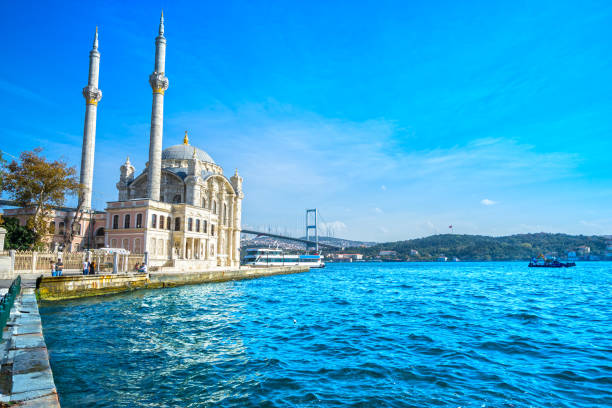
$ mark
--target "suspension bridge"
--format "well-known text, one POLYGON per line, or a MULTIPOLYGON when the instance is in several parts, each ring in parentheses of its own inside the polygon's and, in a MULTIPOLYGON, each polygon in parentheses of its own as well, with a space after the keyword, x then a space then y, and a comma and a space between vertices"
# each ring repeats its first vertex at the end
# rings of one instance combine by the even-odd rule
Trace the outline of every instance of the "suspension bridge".
POLYGON ((319 248, 325 248, 335 250, 342 249, 340 246, 319 242, 318 227, 318 219, 320 215, 317 209, 306 209, 305 238, 301 238, 293 237, 276 233, 261 231, 257 231, 249 229, 242 229, 242 234, 249 234, 259 236, 264 236, 306 244, 306 249, 309 250, 319 251, 319 248))

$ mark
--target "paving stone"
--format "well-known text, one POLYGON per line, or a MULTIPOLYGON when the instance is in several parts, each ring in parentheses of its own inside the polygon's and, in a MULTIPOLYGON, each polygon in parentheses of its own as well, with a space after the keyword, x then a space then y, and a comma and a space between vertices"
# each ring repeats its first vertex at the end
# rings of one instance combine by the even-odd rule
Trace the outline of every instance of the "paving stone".
MULTIPOLYGON (((34 400, 38 398, 43 398, 47 396, 57 395, 56 390, 43 389, 43 390, 28 391, 26 392, 13 394, 9 397, 7 402, 24 402, 28 400, 34 400)), ((16 406, 22 406, 21 404, 16 406)))
POLYGON ((55 387, 52 374, 51 369, 46 369, 46 370, 29 373, 13 375, 13 379, 12 394, 21 393, 29 391, 46 390, 55 391, 55 387))
POLYGON ((41 333, 42 331, 42 327, 40 323, 38 322, 30 322, 28 323, 22 324, 18 326, 15 326, 14 330, 14 334, 20 335, 27 334, 41 333))
POLYGON ((46 347, 42 333, 36 333, 32 334, 26 334, 18 336, 14 336, 13 341, 14 339, 14 346, 16 349, 33 348, 39 348, 46 347))
POLYGON ((13 366, 12 370, 13 374, 21 374, 30 372, 46 370, 50 368, 47 351, 46 349, 27 349, 23 350, 16 350, 13 360, 13 366))
POLYGON ((55 408, 55 407, 59 408, 60 406, 57 394, 56 393, 49 395, 30 400, 24 401, 19 405, 20 407, 35 408, 55 408))

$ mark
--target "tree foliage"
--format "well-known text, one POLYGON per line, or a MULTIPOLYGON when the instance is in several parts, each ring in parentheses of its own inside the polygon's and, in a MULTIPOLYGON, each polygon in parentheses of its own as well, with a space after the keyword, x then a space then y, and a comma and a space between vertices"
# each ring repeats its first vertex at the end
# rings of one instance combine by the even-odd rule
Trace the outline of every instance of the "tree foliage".
POLYGON ((10 249, 21 250, 28 250, 32 248, 35 242, 36 238, 34 231, 26 226, 21 226, 18 219, 14 218, 8 218, 4 217, 2 226, 6 229, 7 233, 5 237, 5 249, 10 250, 10 249))
POLYGON ((562 256, 582 245, 590 246, 593 254, 602 256, 605 252, 607 238, 599 236, 576 236, 564 234, 537 233, 535 234, 522 234, 500 237, 472 235, 443 234, 405 241, 383 243, 367 248, 350 248, 351 252, 362 253, 367 256, 377 256, 381 250, 393 250, 397 252, 399 258, 418 260, 431 260, 441 255, 449 257, 457 257, 461 260, 470 261, 493 261, 527 260, 542 253, 562 256), (419 256, 410 256, 411 249, 419 251, 419 256))
POLYGON ((14 160, 4 165, 3 188, 20 207, 34 208, 34 214, 28 221, 28 226, 35 234, 35 246, 40 245, 48 232, 49 226, 48 217, 53 206, 63 206, 67 196, 78 194, 80 186, 76 177, 76 169, 61 161, 48 161, 45 157, 40 155, 42 149, 38 148, 31 151, 22 152, 18 162, 14 160))

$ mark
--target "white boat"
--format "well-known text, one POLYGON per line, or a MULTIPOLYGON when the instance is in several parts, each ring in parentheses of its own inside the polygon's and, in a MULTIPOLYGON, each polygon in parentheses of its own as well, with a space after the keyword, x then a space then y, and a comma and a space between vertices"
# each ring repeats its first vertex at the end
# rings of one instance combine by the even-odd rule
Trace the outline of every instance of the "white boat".
POLYGON ((308 266, 311 268, 321 268, 325 267, 325 263, 323 261, 323 256, 318 254, 309 255, 307 254, 302 255, 298 254, 284 254, 281 249, 259 248, 246 249, 246 255, 243 259, 243 265, 256 266, 308 266))

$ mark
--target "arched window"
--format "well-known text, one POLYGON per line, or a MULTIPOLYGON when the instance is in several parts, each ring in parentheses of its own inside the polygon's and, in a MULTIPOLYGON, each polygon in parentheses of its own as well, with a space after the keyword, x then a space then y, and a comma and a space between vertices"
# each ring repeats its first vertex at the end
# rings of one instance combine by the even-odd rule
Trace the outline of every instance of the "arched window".
POLYGON ((172 202, 175 203, 181 203, 181 196, 182 195, 178 194, 176 195, 175 195, 172 202))
POLYGON ((193 227, 193 220, 192 218, 188 218, 188 231, 192 231, 193 227))
POLYGON ((49 233, 51 234, 55 234, 55 222, 53 221, 52 220, 49 224, 49 233))
POLYGON ((156 253, 156 240, 155 238, 151 238, 150 243, 151 248, 149 248, 149 253, 153 255, 156 253))
POLYGON ((164 245, 164 241, 162 239, 158 239, 157 249, 157 253, 158 255, 162 255, 163 253, 164 245))
POLYGON ((153 214, 152 217, 151 227, 153 228, 157 228, 157 215, 155 214, 153 214))
POLYGON ((207 220, 204 220, 203 223, 203 231, 204 233, 208 233, 208 227, 207 220))
POLYGON ((213 235, 214 237, 215 231, 215 225, 213 224, 211 224, 211 235, 213 235))
MULTIPOLYGON (((118 229, 119 221, 119 215, 114 215, 113 218, 113 229, 118 229)), ((63 224, 62 222, 61 224, 63 224)))
POLYGON ((207 198, 203 197, 202 196, 201 203, 202 208, 206 208, 206 199, 207 198))
POLYGON ((96 232, 96 236, 104 236, 105 232, 105 229, 103 227, 99 228, 96 232))
POLYGON ((122 248, 127 249, 125 250, 129 250, 129 240, 127 239, 123 239, 123 243, 122 248))
POLYGON ((117 241, 116 239, 112 239, 111 242, 111 246, 112 248, 116 248, 117 246, 117 241))
POLYGON ((180 217, 176 217, 175 220, 175 225, 174 230, 176 231, 180 231, 181 229, 181 221, 180 217))
POLYGON ((136 228, 142 228, 142 214, 137 214, 136 221, 136 228))
POLYGON ((195 227, 196 232, 200 232, 200 219, 196 219, 196 229, 195 227))
POLYGON ((130 227, 130 214, 126 214, 124 218, 124 227, 125 229, 129 229, 130 227))
POLYGON ((160 215, 159 220, 159 227, 160 229, 164 229, 164 221, 165 217, 160 215))
POLYGON ((217 214, 217 205, 216 200, 213 200, 213 213, 216 214, 217 214))
POLYGON ((63 222, 59 222, 59 233, 60 235, 64 235, 65 231, 65 223, 63 222))
POLYGON ((138 238, 137 237, 134 241, 134 253, 139 254, 141 253, 140 244, 140 239, 138 238))
POLYGON ((167 230, 171 230, 171 218, 169 215, 167 218, 167 224, 166 222, 167 230))

